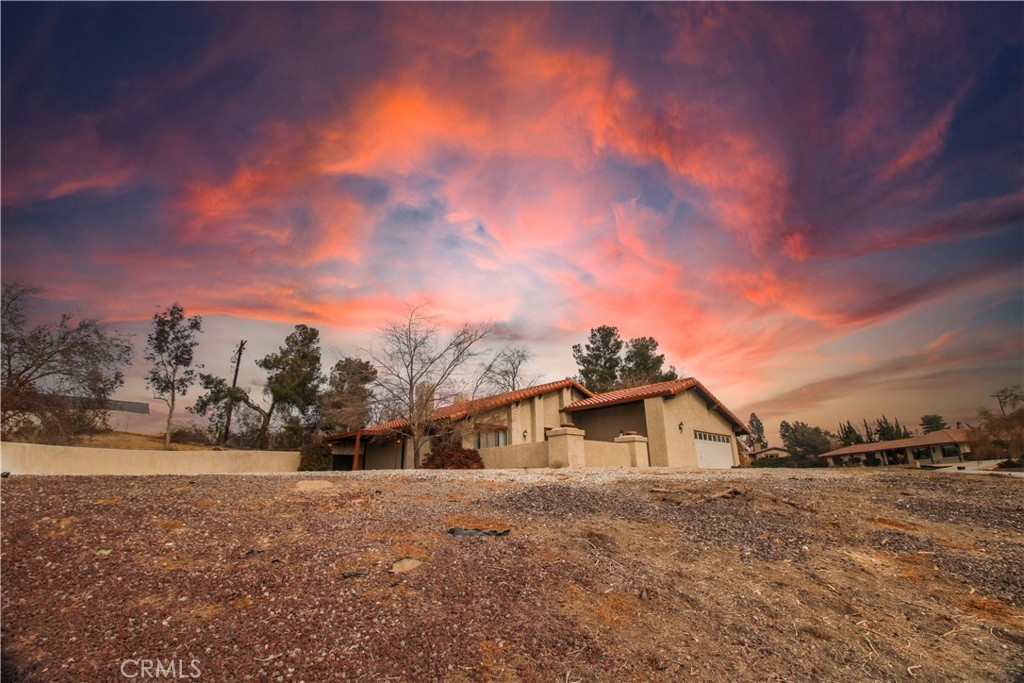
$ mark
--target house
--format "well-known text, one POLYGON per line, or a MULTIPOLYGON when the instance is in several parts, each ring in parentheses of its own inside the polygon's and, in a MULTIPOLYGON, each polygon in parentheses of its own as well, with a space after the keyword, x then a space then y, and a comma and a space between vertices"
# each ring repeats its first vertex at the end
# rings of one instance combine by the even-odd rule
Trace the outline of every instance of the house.
POLYGON ((788 458, 792 455, 790 451, 781 447, 769 447, 749 454, 751 460, 788 458))
MULTIPOLYGON (((569 420, 563 411, 568 404, 594 395, 576 381, 569 378, 475 400, 459 401, 434 411, 432 419, 461 424, 462 447, 474 448, 491 457, 484 462, 489 467, 524 467, 528 464, 517 464, 503 453, 501 458, 494 451, 510 447, 544 443, 549 431, 560 427, 569 420)), ((328 436, 323 440, 332 445, 333 469, 414 469, 412 444, 400 434, 407 421, 399 419, 355 431, 328 436)), ((539 456, 529 457, 524 448, 517 448, 525 463, 539 463, 539 456)), ((547 460, 532 466, 547 466, 547 460)))
MULTIPOLYGON (((745 425, 693 377, 595 395, 573 379, 566 379, 476 400, 458 402, 434 410, 433 420, 447 422, 445 431, 456 434, 463 447, 477 449, 488 469, 579 466, 729 468, 739 464, 736 436, 748 433, 745 425)), ((355 431, 329 436, 324 441, 331 444, 335 469, 397 469, 414 467, 412 445, 400 435, 406 421, 396 420, 355 431)))
POLYGON ((749 434, 746 426, 700 382, 692 377, 609 392, 578 400, 566 407, 566 413, 572 416, 572 422, 586 433, 588 439, 598 441, 614 441, 618 436, 634 434, 648 438, 650 466, 711 469, 726 469, 740 465, 737 437, 749 434))
POLYGON ((905 439, 865 443, 843 447, 817 456, 828 460, 828 466, 859 466, 904 465, 922 462, 939 464, 943 463, 962 462, 971 449, 967 443, 969 431, 958 429, 944 429, 905 439))

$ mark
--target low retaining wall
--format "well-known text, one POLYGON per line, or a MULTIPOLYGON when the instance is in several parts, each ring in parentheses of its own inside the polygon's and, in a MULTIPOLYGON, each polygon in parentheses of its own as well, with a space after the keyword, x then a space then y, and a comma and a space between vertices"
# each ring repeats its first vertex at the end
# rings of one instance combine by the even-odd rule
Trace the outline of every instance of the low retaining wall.
POLYGON ((486 469, 548 468, 548 444, 543 442, 519 444, 500 447, 477 449, 486 469))
POLYGON ((627 445, 618 443, 584 440, 584 457, 585 465, 589 467, 631 467, 630 451, 627 445))
POLYGON ((263 451, 166 451, 110 449, 5 442, 0 445, 0 469, 16 474, 61 475, 100 475, 207 474, 294 472, 298 470, 300 456, 299 452, 263 451))

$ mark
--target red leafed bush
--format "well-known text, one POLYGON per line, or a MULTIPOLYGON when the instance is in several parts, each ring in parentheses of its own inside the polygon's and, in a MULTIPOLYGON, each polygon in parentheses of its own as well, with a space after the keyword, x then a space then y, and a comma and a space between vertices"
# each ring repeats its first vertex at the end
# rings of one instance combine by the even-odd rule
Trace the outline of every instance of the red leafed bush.
POLYGON ((428 469, 484 469, 484 465, 478 452, 473 449, 466 449, 453 444, 447 444, 436 447, 424 460, 421 467, 428 469))

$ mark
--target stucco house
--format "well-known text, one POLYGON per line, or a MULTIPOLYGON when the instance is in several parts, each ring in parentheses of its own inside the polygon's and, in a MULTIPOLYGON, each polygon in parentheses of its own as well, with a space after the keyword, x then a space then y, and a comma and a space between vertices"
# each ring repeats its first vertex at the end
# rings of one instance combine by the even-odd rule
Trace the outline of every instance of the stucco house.
POLYGON ((905 439, 858 444, 837 449, 817 456, 827 460, 829 466, 862 466, 905 465, 920 462, 935 464, 962 462, 970 450, 968 443, 968 431, 959 429, 944 429, 905 439))
MULTIPOLYGON (((590 466, 713 468, 729 468, 740 464, 736 437, 748 433, 745 426, 697 380, 689 378, 595 395, 573 379, 566 379, 476 400, 458 402, 434 410, 433 420, 444 421, 457 433, 463 447, 478 449, 487 468, 590 466)), ((398 420, 325 438, 331 445, 335 469, 397 469, 414 467, 411 444, 399 434, 405 422, 398 420)))
POLYGON ((746 426, 700 382, 692 377, 604 393, 579 400, 567 406, 566 410, 575 425, 586 433, 588 440, 613 441, 618 435, 634 433, 647 438, 651 466, 710 469, 726 469, 740 465, 737 437, 749 434, 746 426))
POLYGON ((781 447, 769 447, 749 454, 749 457, 753 460, 786 458, 792 455, 789 450, 781 447))

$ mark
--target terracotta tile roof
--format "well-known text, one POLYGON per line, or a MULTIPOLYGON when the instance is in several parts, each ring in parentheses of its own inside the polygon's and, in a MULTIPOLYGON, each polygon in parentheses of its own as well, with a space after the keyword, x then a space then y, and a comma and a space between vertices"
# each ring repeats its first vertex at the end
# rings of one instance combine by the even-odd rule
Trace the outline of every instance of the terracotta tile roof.
POLYGON ((607 392, 577 401, 566 407, 566 412, 576 412, 640 401, 649 398, 674 396, 692 389, 698 391, 724 415, 734 425, 737 434, 749 434, 746 425, 741 421, 703 385, 693 377, 680 379, 607 392))
POLYGON ((882 441, 846 446, 820 455, 817 457, 828 457, 841 455, 864 454, 886 450, 894 450, 917 447, 957 443, 964 443, 968 440, 969 430, 943 429, 930 433, 899 440, 882 441))
MULTIPOLYGON (((455 403, 437 408, 432 415, 432 419, 459 420, 471 416, 565 388, 571 387, 589 397, 595 395, 573 379, 567 378, 562 380, 520 389, 515 391, 463 402, 455 403)), ((355 436, 357 431, 366 436, 376 436, 385 435, 401 429, 409 424, 405 418, 400 418, 359 430, 338 434, 333 434, 323 439, 325 441, 334 441, 355 436)))

